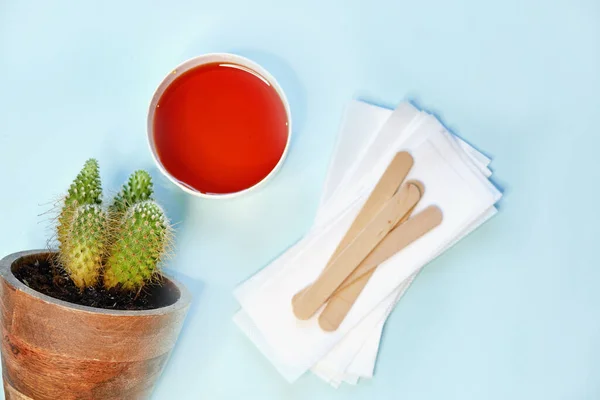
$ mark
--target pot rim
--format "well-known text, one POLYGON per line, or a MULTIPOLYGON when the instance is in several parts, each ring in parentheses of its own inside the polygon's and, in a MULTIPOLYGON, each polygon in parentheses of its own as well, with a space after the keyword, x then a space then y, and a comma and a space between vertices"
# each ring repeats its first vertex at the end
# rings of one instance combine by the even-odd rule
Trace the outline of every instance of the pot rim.
POLYGON ((46 303, 50 303, 60 307, 77 310, 78 311, 96 314, 112 316, 151 316, 168 314, 185 308, 189 306, 191 302, 191 295, 185 286, 170 276, 163 274, 177 289, 180 293, 179 299, 171 305, 154 309, 142 310, 112 310, 81 305, 62 300, 49 296, 30 288, 16 278, 12 272, 12 267, 13 263, 22 258, 39 254, 47 254, 54 253, 57 251, 46 249, 37 249, 33 250, 22 251, 10 254, 0 260, 0 276, 11 286, 17 290, 21 291, 46 303))

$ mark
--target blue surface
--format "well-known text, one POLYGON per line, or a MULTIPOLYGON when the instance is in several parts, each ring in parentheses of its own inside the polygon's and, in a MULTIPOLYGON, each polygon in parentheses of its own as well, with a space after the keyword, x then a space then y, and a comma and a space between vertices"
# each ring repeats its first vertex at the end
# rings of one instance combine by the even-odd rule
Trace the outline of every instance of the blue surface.
POLYGON ((195 302, 175 352, 154 394, 155 399, 600 399, 600 272, 596 255, 600 231, 598 150, 600 135, 596 121, 600 108, 600 3, 596 0, 523 1, 484 2, 479 0, 367 1, 247 1, 241 0, 156 2, 146 1, 47 1, 3 0, 0 9, 0 254, 44 246, 49 233, 47 217, 38 215, 64 190, 87 157, 99 158, 105 187, 116 190, 130 171, 149 167, 158 184, 158 196, 178 226, 177 255, 172 264, 194 293, 195 302), (405 98, 439 115, 452 130, 492 155, 496 180, 506 193, 498 216, 425 269, 393 314, 387 327, 375 378, 356 387, 331 388, 310 375, 289 386, 230 321, 237 306, 230 293, 236 284, 250 276, 307 230, 313 218, 344 105, 354 96, 392 107, 405 98), (147 106, 156 85, 177 64, 190 57, 210 51, 236 52, 262 64, 280 81, 291 102, 295 131, 290 156, 278 177, 260 192, 230 201, 206 201, 185 195, 157 173, 146 147, 145 128, 147 106))

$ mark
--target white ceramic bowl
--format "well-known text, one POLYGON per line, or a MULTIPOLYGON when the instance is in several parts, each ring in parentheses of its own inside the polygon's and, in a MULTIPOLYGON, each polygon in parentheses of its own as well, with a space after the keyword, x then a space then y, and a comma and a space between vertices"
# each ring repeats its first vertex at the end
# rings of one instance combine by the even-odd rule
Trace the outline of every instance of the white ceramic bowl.
POLYGON ((273 76, 261 66, 254 62, 244 57, 238 55, 226 53, 211 53, 195 57, 186 61, 179 65, 170 73, 165 77, 156 90, 152 98, 149 108, 147 122, 147 133, 148 141, 152 155, 160 171, 175 184, 188 193, 200 197, 217 199, 232 198, 252 191, 263 185, 274 176, 281 167, 288 153, 291 140, 292 128, 291 114, 288 101, 282 89, 273 76), (218 194, 209 194, 201 192, 180 181, 169 173, 162 164, 157 154, 154 139, 154 114, 159 100, 166 89, 173 81, 183 73, 195 67, 202 65, 221 62, 237 64, 250 69, 262 76, 276 91, 285 109, 288 123, 287 139, 285 147, 280 159, 276 165, 266 177, 256 184, 246 189, 237 192, 218 194))

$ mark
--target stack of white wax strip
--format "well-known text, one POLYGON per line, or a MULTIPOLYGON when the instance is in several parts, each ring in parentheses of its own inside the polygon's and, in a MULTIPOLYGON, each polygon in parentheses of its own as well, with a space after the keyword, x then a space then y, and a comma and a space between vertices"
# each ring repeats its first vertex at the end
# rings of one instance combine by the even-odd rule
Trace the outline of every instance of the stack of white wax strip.
POLYGON ((306 236, 266 267, 236 288, 234 295, 242 307, 233 320, 287 381, 292 382, 309 370, 336 388, 342 383, 356 384, 358 379, 372 378, 385 320, 422 267, 482 224, 496 213, 494 205, 502 195, 490 181, 489 159, 462 140, 448 132, 436 118, 404 102, 393 111, 354 100, 347 109, 327 177, 322 200, 314 225, 306 236), (402 150, 409 152, 415 162, 407 178, 421 181, 426 189, 414 212, 418 212, 431 205, 439 206, 443 214, 443 222, 439 226, 379 265, 338 329, 332 332, 325 332, 320 327, 315 316, 308 320, 297 320, 292 310, 292 297, 317 279, 372 190, 396 154, 402 150))

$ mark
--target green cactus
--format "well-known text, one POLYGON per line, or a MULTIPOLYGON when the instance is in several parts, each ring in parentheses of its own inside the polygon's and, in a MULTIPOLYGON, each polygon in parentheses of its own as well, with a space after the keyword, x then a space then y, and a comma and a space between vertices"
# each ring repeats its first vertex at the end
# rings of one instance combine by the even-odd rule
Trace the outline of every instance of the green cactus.
POLYGON ((57 229, 57 234, 60 250, 64 249, 67 244, 67 237, 71 228, 71 220, 78 206, 88 204, 101 204, 102 191, 99 170, 99 165, 96 159, 88 159, 85 163, 83 168, 72 183, 64 199, 62 208, 58 218, 57 229))
POLYGON ((109 209, 109 213, 123 213, 132 205, 143 201, 150 200, 153 193, 152 179, 148 172, 142 170, 138 170, 131 174, 127 183, 124 184, 120 192, 115 197, 109 209))
POLYGON ((97 160, 90 159, 71 185, 58 218, 57 230, 59 242, 59 252, 58 259, 73 281, 81 290, 97 284, 102 274, 105 288, 118 287, 123 290, 139 290, 159 274, 158 267, 167 252, 171 238, 171 228, 163 210, 151 198, 153 191, 151 176, 144 170, 135 171, 129 178, 106 211, 101 206, 102 191, 97 160))
POLYGON ((67 235, 67 239, 60 253, 62 264, 77 287, 81 290, 85 288, 96 284, 102 268, 102 258, 105 252, 107 218, 106 213, 99 205, 93 204, 87 204, 78 207, 75 211, 71 223, 71 227, 67 235))
POLYGON ((153 201, 144 201, 132 205, 123 216, 117 231, 117 235, 111 249, 110 254, 106 262, 104 274, 104 286, 108 288, 119 287, 125 290, 140 290, 144 285, 155 277, 158 272, 158 265, 164 258, 170 242, 170 228, 169 223, 162 209, 153 201))

